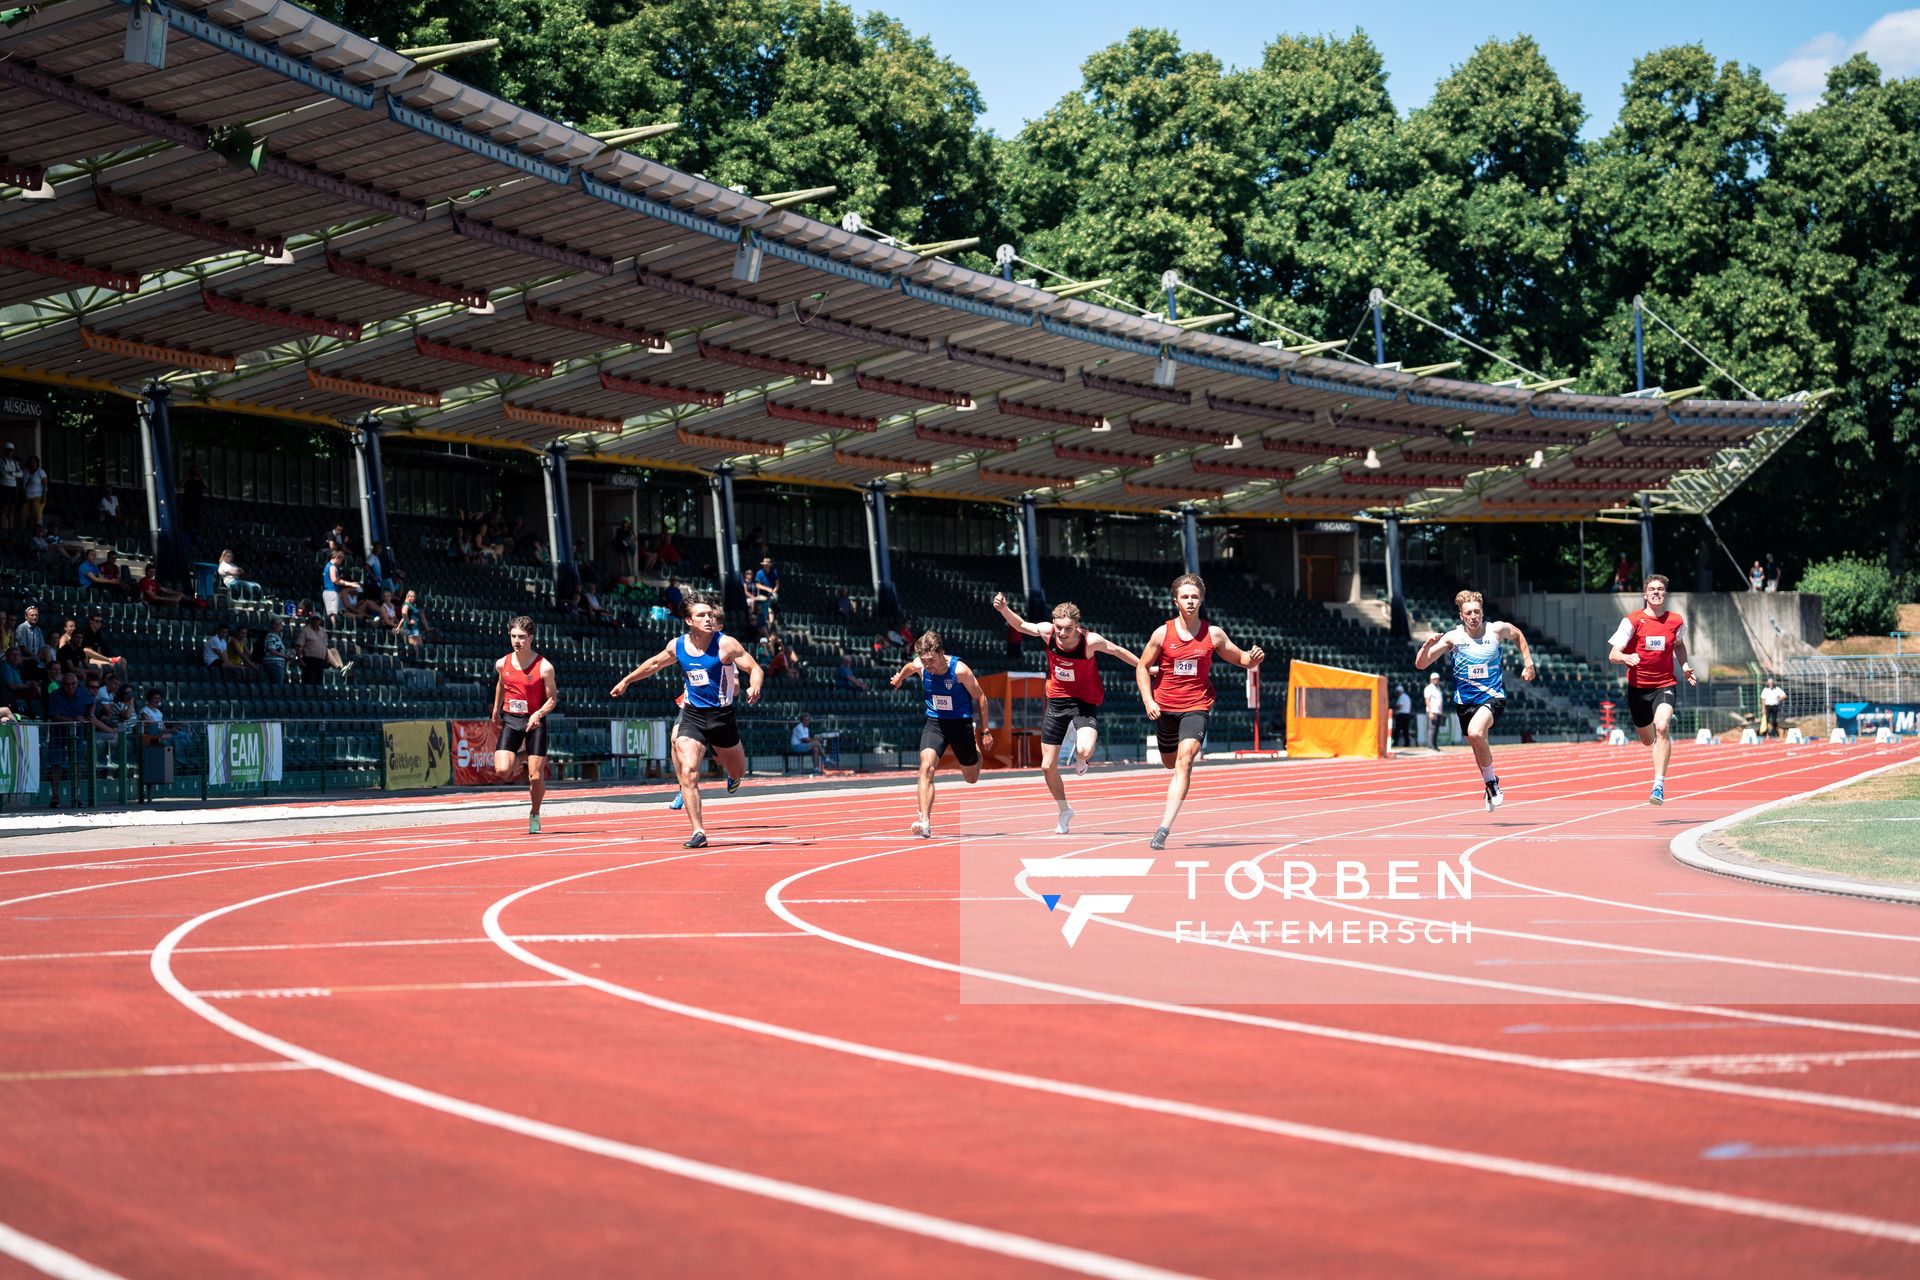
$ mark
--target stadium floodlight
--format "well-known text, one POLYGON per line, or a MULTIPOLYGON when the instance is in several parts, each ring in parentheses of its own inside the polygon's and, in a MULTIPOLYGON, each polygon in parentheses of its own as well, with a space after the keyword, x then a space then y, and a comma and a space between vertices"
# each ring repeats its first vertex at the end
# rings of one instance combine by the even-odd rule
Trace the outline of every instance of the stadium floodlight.
POLYGON ((1153 385, 1164 387, 1174 387, 1177 375, 1177 365, 1172 356, 1163 351, 1157 361, 1152 378, 1153 385))
POLYGON ((760 282, 765 253, 750 237, 742 240, 736 253, 732 268, 732 279, 748 284, 756 284, 760 282))
POLYGON ((1364 461, 1364 466, 1370 469, 1379 469, 1382 464, 1376 450, 1370 447, 1367 451, 1364 461))

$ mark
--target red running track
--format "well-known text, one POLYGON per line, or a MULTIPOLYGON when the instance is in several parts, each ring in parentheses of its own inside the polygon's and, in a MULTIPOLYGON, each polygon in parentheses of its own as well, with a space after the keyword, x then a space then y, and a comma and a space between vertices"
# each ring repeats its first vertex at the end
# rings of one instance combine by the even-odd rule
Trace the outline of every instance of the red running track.
MULTIPOLYGON (((1915 1275, 1920 1256, 1920 923, 1910 908, 1769 889, 1680 868, 1666 844, 1687 827, 1910 757, 1867 748, 1679 748, 1665 809, 1645 807, 1646 755, 1585 745, 1501 752, 1508 806, 1489 816, 1462 757, 1202 768, 1166 859, 1128 912, 1094 919, 1071 950, 1031 886, 999 872, 1016 857, 1143 857, 1164 784, 1156 773, 1070 780, 1080 830, 1063 838, 1036 777, 942 787, 936 840, 906 838, 911 793, 830 791, 714 802, 711 849, 683 851, 684 820, 661 807, 548 821, 535 841, 515 821, 367 832, 0 858, 0 1274, 163 1276, 1270 1275, 1915 1275), (1383 863, 1411 852, 1469 860, 1475 871, 1471 946, 1262 947, 1170 934, 1187 911, 1176 859, 1383 863), (1275 996, 1233 1005, 1180 1003, 1186 981, 1275 996)), ((1265 895, 1247 913, 1321 919, 1450 918, 1464 908, 1432 900, 1281 903, 1265 895)))

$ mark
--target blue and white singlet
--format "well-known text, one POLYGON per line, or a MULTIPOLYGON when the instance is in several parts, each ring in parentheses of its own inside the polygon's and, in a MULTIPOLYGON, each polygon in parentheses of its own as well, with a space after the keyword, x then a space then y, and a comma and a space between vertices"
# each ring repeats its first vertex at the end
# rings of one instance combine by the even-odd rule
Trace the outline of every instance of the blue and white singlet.
POLYGON ((1505 699, 1501 643, 1488 623, 1479 641, 1474 641, 1460 628, 1463 638, 1452 650, 1455 702, 1460 705, 1473 706, 1495 699, 1505 699))
POLYGON ((676 642, 675 655, 685 679, 685 693, 687 705, 707 709, 733 706, 737 687, 737 672, 732 664, 722 662, 719 656, 723 634, 716 631, 704 653, 693 650, 689 645, 689 637, 683 634, 676 642))
POLYGON ((923 664, 920 673, 926 698, 925 713, 928 719, 972 719, 975 714, 971 695, 957 677, 958 658, 948 653, 946 672, 936 677, 923 664))

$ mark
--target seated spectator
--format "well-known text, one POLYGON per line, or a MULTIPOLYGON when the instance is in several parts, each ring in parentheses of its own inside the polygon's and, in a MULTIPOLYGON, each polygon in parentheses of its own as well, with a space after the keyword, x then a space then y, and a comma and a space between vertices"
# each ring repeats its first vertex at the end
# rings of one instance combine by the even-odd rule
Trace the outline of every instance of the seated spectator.
POLYGON ((640 539, 639 548, 639 573, 651 574, 659 564, 658 545, 657 541, 651 534, 640 539))
POLYGON ((391 593, 380 589, 375 589, 372 594, 372 608, 371 621, 377 628, 391 632, 398 632, 400 625, 399 613, 394 604, 391 593))
POLYGON ((467 552, 467 540, 462 532, 456 529, 448 538, 443 551, 443 558, 449 562, 466 562, 468 557, 467 552))
POLYGON ((137 589, 133 583, 127 580, 115 552, 111 547, 104 551, 98 571, 97 585, 118 594, 128 601, 137 598, 137 589))
POLYGON ((111 702, 121 689, 125 686, 118 672, 108 672, 94 689, 97 703, 105 704, 111 702))
POLYGON ((267 674, 271 683, 282 684, 287 682, 287 661, 288 653, 284 635, 282 619, 276 616, 271 619, 259 642, 255 660, 267 674))
POLYGON ((47 701, 47 718, 54 728, 50 736, 49 766, 46 771, 48 779, 53 785, 50 807, 59 807, 58 785, 68 767, 78 767, 77 739, 80 726, 91 724, 92 698, 81 688, 78 674, 71 670, 63 670, 47 701))
POLYGON ((141 708, 139 728, 142 734, 152 740, 165 741, 173 739, 173 730, 167 725, 163 704, 165 691, 156 687, 148 689, 145 695, 145 705, 141 708))
POLYGON ((259 665, 252 659, 251 643, 247 629, 241 628, 236 631, 226 649, 223 672, 227 678, 248 681, 255 679, 259 671, 259 665))
POLYGON ((0 656, 0 702, 26 713, 43 707, 45 687, 28 677, 19 647, 10 643, 0 656))
POLYGON ((838 616, 844 620, 851 620, 857 616, 858 608, 857 604, 851 597, 849 588, 841 585, 838 589, 838 593, 835 603, 835 609, 838 616))
POLYGON ((584 585, 578 594, 579 607, 585 616, 596 622, 608 622, 616 626, 621 625, 620 620, 602 605, 593 589, 584 585))
POLYGON ((50 521, 35 527, 35 534, 31 543, 36 559, 57 567, 72 567, 86 556, 86 549, 77 543, 69 542, 62 538, 55 523, 50 521))
POLYGON ((123 686, 116 689, 113 695, 97 701, 91 711, 90 720, 97 734, 110 738, 116 738, 134 729, 137 725, 136 714, 132 699, 132 690, 123 686))
POLYGON ((189 597, 183 593, 165 586, 158 580, 154 563, 148 562, 137 585, 138 599, 149 607, 180 606, 189 602, 189 597))
POLYGON ((657 548, 658 563, 663 567, 672 570, 681 565, 683 560, 682 554, 674 543, 672 530, 666 530, 661 534, 657 548))
POLYGON ((673 574, 669 573, 660 593, 662 605, 675 617, 683 617, 685 609, 684 593, 673 574))
POLYGON ((13 629, 13 641, 30 661, 36 659, 47 641, 40 625, 40 611, 38 606, 30 604, 25 607, 22 621, 13 629))
POLYGON ((319 614, 309 613, 295 643, 301 667, 301 681, 303 685, 316 686, 322 684, 322 678, 330 663, 332 652, 326 627, 319 614))
POLYGON ((230 640, 230 630, 227 624, 222 623, 203 642, 201 659, 207 670, 216 674, 224 674, 230 640))
POLYGON ((125 659, 117 654, 116 648, 104 631, 104 616, 98 613, 91 613, 86 627, 80 634, 83 647, 83 657, 89 665, 102 670, 124 671, 125 659))
POLYGON ((388 585, 383 557, 384 544, 375 542, 370 545, 364 568, 364 577, 369 586, 369 594, 386 589, 388 585))
POLYGON ((869 688, 868 683, 854 675, 851 656, 843 653, 835 674, 835 682, 838 687, 852 691, 867 692, 869 688))
POLYGON ((790 733, 789 754, 811 754, 813 770, 817 771, 822 767, 823 743, 813 737, 810 726, 810 714, 801 712, 790 733))
POLYGON ((131 514, 123 515, 120 508, 120 500, 111 487, 103 485, 98 500, 98 512, 102 523, 110 527, 124 530, 132 528, 134 523, 131 514))
POLYGON ((768 671, 771 676, 787 679, 797 678, 799 662, 797 652, 782 639, 775 637, 771 643, 771 653, 768 664, 768 671))
POLYGON ((89 668, 84 641, 79 630, 77 619, 69 618, 63 622, 61 631, 54 643, 57 660, 61 668, 69 668, 83 675, 89 668))
POLYGON ((264 589, 258 582, 247 579, 245 570, 238 563, 231 548, 221 550, 216 571, 222 586, 235 598, 257 598, 264 595, 264 589))

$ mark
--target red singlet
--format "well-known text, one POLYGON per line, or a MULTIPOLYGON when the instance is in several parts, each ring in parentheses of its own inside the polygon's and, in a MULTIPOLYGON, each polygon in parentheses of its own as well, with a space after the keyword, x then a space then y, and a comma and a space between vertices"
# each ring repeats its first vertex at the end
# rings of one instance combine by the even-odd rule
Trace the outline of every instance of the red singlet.
POLYGON ((529 716, 534 709, 545 704, 547 697, 543 658, 534 653, 532 667, 522 672, 510 654, 500 661, 499 670, 503 691, 501 710, 505 716, 529 716))
POLYGON ((1088 651, 1087 632, 1082 627, 1076 651, 1070 652, 1060 649, 1057 644, 1057 631, 1049 634, 1046 643, 1048 665, 1045 695, 1049 698, 1073 698, 1094 706, 1103 702, 1104 689, 1096 667, 1095 656, 1088 651))
POLYGON ((1214 703, 1214 694, 1209 677, 1214 651, 1210 638, 1211 624, 1204 617, 1196 621, 1197 635, 1191 639, 1180 638, 1177 619, 1167 622, 1160 660, 1156 700, 1163 711, 1210 711, 1214 703))
POLYGON ((1626 677, 1630 688, 1667 688, 1677 685, 1673 646, 1685 622, 1678 612, 1670 610, 1657 619, 1644 607, 1627 616, 1633 632, 1622 649, 1625 653, 1638 653, 1640 660, 1639 665, 1627 668, 1626 677))

